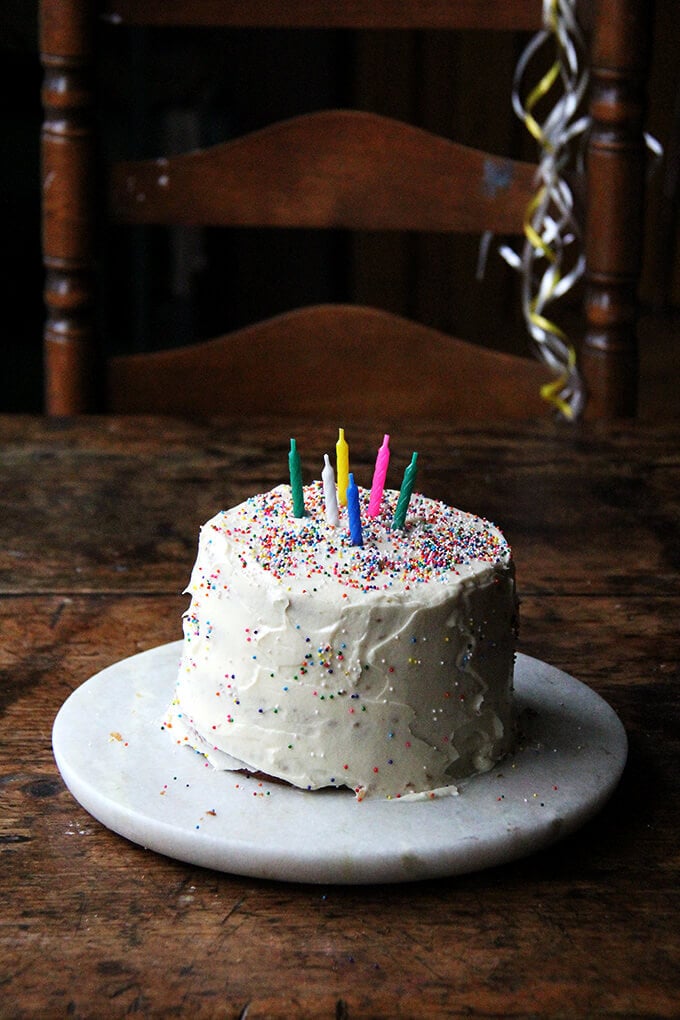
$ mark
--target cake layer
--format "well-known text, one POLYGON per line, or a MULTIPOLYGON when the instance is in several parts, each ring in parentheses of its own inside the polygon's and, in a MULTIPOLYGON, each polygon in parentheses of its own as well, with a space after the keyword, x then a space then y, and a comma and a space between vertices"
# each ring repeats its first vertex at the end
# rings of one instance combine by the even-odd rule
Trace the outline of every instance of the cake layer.
POLYGON ((369 493, 360 489, 364 545, 351 545, 345 510, 336 528, 326 523, 321 482, 304 488, 305 517, 292 516, 290 488, 281 486, 216 515, 201 530, 198 554, 188 589, 192 602, 184 617, 184 647, 175 694, 165 725, 176 742, 190 745, 217 767, 259 771, 307 790, 347 786, 361 799, 368 795, 399 797, 451 786, 457 778, 487 769, 512 746, 512 680, 516 623, 516 602, 511 551, 499 530, 485 520, 414 493, 403 530, 390 529, 398 493, 386 489, 379 517, 365 516, 369 493))

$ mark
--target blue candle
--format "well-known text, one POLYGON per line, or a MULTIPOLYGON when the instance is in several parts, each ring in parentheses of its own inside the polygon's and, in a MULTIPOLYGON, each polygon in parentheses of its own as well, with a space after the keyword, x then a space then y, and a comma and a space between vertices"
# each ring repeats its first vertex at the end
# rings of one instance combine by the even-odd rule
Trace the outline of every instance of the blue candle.
POLYGON ((349 521, 350 537, 352 545, 357 546, 363 546, 363 541, 359 500, 359 491, 354 479, 353 473, 349 473, 347 491, 347 506, 349 521))

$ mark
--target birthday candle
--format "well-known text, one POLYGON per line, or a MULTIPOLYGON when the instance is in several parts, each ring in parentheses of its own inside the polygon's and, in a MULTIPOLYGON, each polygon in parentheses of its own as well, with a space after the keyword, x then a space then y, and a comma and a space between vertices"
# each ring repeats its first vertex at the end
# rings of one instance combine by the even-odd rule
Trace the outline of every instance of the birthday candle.
POLYGON ((324 495, 326 521, 329 525, 334 527, 338 525, 339 519, 336 489, 334 472, 328 455, 324 454, 324 467, 322 471, 322 479, 324 495))
POLYGON ((385 433, 382 445, 378 451, 373 477, 367 515, 371 517, 375 517, 379 514, 390 457, 389 442, 389 435, 385 433))
POLYGON ((414 452, 410 463, 406 469, 403 478, 399 496, 392 523, 392 529, 397 530, 402 529, 404 525, 408 506, 413 489, 414 484, 417 471, 417 460, 418 454, 414 452))
POLYGON ((305 512, 300 461, 299 454, 296 447, 296 440, 291 438, 290 442, 289 463, 290 482, 293 502, 293 515, 298 518, 305 516, 305 512))
POLYGON ((359 493, 358 487, 355 483, 353 474, 351 472, 348 477, 347 498, 347 504, 349 521, 350 535, 351 542, 353 546, 362 546, 363 542, 362 529, 360 516, 359 493))
POLYGON ((336 444, 337 489, 337 498, 340 505, 346 505, 347 501, 347 489, 349 474, 349 448, 344 436, 344 429, 340 427, 338 440, 336 444))

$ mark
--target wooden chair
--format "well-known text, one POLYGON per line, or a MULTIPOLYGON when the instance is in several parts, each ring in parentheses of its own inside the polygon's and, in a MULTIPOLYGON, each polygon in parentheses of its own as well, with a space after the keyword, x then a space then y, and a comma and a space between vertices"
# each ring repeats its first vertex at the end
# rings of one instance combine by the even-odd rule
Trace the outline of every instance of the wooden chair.
MULTIPOLYGON (((541 23, 542 0, 365 0, 99 0, 41 0, 41 51, 44 68, 43 225, 47 315, 45 334, 46 411, 57 416, 90 411, 254 414, 274 408, 284 415, 315 416, 320 406, 343 422, 360 413, 472 418, 548 414, 537 392, 548 376, 538 361, 480 348, 377 309, 325 304, 280 315, 216 340, 166 352, 125 356, 106 361, 106 403, 97 402, 99 350, 95 335, 97 236, 95 217, 95 113, 96 19, 115 32, 116 25, 440 29, 537 30, 541 23)), ((501 160, 375 113, 335 110, 294 118, 207 150, 114 167, 108 180, 111 213, 121 222, 259 226, 518 233, 535 184, 531 164, 501 160), (508 185, 491 195, 481 186, 490 165, 508 185)), ((590 110, 593 120, 587 151, 587 286, 579 339, 581 365, 589 394, 588 415, 609 417, 634 414, 636 397, 636 285, 640 266, 644 172, 643 111, 651 12, 648 0, 598 0, 585 11, 592 47, 590 110)))

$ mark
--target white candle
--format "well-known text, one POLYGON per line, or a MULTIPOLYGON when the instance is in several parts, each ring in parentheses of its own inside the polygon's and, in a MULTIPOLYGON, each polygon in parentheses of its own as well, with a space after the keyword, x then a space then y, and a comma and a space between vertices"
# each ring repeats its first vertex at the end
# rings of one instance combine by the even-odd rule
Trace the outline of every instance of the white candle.
POLYGON ((326 521, 329 525, 334 527, 338 525, 339 519, 337 496, 334 471, 327 454, 324 454, 324 467, 322 471, 322 477, 325 505, 326 521))

